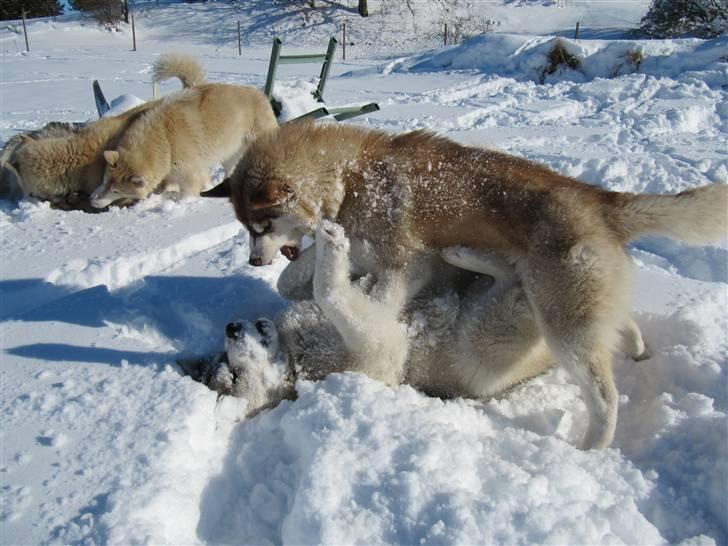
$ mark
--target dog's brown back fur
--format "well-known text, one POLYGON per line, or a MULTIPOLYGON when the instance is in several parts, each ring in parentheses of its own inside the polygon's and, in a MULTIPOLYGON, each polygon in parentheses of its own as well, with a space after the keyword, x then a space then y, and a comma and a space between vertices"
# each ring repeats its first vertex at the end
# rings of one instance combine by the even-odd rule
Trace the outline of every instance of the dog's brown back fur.
POLYGON ((341 125, 286 124, 281 130, 255 142, 230 179, 231 197, 239 219, 247 225, 270 216, 288 214, 312 228, 324 218, 342 224, 349 238, 370 241, 376 256, 376 272, 395 293, 410 267, 410 258, 421 252, 435 252, 457 244, 498 252, 516 261, 528 299, 551 351, 579 383, 591 419, 582 445, 589 448, 609 446, 615 430, 618 396, 612 374, 612 352, 616 347, 619 331, 629 324, 630 267, 624 243, 645 233, 663 234, 694 243, 707 242, 725 236, 728 225, 728 186, 716 185, 693 189, 670 197, 609 192, 562 175, 527 160, 484 149, 463 146, 443 138, 419 131, 396 136, 341 125))
POLYGON ((352 237, 371 238, 372 225, 376 226, 379 242, 389 248, 438 249, 459 244, 519 256, 525 254, 530 234, 536 226, 547 225, 554 231, 554 244, 572 244, 578 233, 607 230, 620 245, 626 241, 626 235, 608 213, 626 198, 622 195, 602 190, 561 175, 527 160, 484 149, 467 147, 422 131, 395 136, 348 126, 318 125, 303 123, 283 126, 278 134, 260 139, 239 166, 240 182, 232 185, 233 203, 242 222, 247 224, 276 210, 255 207, 255 203, 274 200, 276 195, 290 192, 295 195, 291 207, 297 215, 313 222, 318 215, 341 222, 352 237))

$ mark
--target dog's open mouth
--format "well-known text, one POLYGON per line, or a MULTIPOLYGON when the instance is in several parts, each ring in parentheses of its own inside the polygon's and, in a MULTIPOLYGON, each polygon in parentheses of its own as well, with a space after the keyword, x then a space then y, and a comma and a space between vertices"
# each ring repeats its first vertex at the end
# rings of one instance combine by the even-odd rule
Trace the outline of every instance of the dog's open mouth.
POLYGON ((299 251, 298 247, 290 246, 283 246, 280 250, 282 255, 286 257, 289 261, 293 261, 297 259, 299 255, 299 251))

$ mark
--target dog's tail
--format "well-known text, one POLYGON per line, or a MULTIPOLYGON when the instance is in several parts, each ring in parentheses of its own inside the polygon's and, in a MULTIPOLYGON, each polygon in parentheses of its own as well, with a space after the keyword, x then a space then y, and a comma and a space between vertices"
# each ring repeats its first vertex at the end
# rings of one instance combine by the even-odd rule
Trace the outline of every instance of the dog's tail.
POLYGON ((197 60, 192 57, 187 55, 170 53, 161 55, 155 62, 153 66, 153 81, 156 82, 164 81, 176 77, 182 82, 184 88, 194 87, 206 83, 206 79, 204 71, 202 67, 197 60))
POLYGON ((714 242, 728 235, 728 185, 714 184, 688 190, 674 195, 622 194, 616 212, 620 227, 626 242, 645 235, 663 235, 689 244, 698 245, 714 242))

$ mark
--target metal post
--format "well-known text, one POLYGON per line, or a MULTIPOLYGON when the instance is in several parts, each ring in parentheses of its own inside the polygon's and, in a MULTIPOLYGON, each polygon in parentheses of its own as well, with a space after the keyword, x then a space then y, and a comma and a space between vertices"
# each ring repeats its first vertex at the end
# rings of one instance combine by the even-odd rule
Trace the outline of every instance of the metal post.
POLYGON ((274 39, 266 82, 264 90, 265 95, 270 99, 272 96, 273 85, 280 56, 280 51, 282 42, 277 36, 274 39))
POLYGON ((342 44, 343 42, 342 50, 343 58, 344 62, 346 59, 346 21, 344 21, 343 26, 343 35, 342 40, 343 38, 342 44))
POLYGON ((241 46, 241 27, 240 20, 238 20, 237 23, 237 27, 238 45, 239 55, 240 57, 242 53, 241 46))
POLYGON ((578 22, 577 21, 576 26, 574 38, 576 40, 578 39, 579 29, 580 23, 578 22))
POLYGON ((333 35, 330 39, 326 55, 326 59, 323 63, 318 86, 317 85, 316 96, 317 100, 323 101, 323 95, 325 86, 333 60, 336 48, 338 43, 333 35))
POLYGON ((30 53, 29 43, 26 25, 26 13, 24 9, 22 11, 22 19, 24 34, 26 46, 26 51, 30 53))
POLYGON ((135 28, 135 24, 134 15, 132 12, 131 19, 132 30, 133 44, 133 51, 137 51, 136 43, 135 28))

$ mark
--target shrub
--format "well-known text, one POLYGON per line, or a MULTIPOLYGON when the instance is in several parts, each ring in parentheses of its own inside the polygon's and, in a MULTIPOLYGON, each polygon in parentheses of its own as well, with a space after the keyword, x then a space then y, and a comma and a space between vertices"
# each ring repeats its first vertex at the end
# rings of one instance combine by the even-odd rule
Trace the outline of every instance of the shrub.
POLYGON ((128 12, 127 3, 123 0, 68 0, 71 7, 85 14, 90 15, 101 24, 110 29, 117 29, 119 23, 126 18, 128 12))

